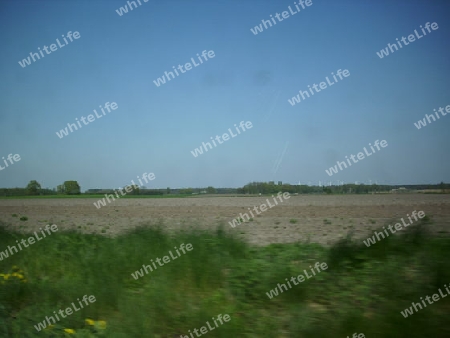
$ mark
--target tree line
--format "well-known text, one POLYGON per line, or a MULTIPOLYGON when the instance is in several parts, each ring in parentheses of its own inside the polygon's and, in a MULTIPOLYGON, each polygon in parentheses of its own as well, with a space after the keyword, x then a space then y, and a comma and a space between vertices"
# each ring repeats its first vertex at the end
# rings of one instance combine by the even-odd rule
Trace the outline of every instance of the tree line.
POLYGON ((251 182, 236 190, 238 194, 272 194, 280 192, 288 192, 292 194, 309 194, 313 193, 328 194, 346 194, 350 193, 357 194, 380 193, 385 192, 389 192, 396 188, 398 192, 407 192, 413 190, 437 190, 443 193, 450 191, 450 184, 446 184, 442 181, 440 184, 410 185, 383 185, 373 184, 369 185, 363 184, 349 184, 325 186, 294 185, 271 182, 251 182))
MULTIPOLYGON (((439 184, 409 185, 383 185, 373 184, 369 185, 361 184, 349 184, 325 186, 295 185, 278 183, 272 182, 252 182, 247 184, 240 188, 215 188, 211 186, 204 188, 188 188, 172 189, 168 187, 165 189, 148 189, 141 187, 135 185, 129 195, 162 195, 177 194, 181 195, 222 194, 275 194, 279 192, 287 192, 291 194, 356 194, 385 193, 397 188, 397 192, 407 192, 415 190, 432 190, 443 193, 450 192, 450 185, 443 182, 439 184)), ((27 196, 50 195, 82 195, 80 186, 77 181, 71 180, 67 181, 53 189, 42 188, 39 182, 32 179, 25 188, 0 188, 0 196, 27 196)), ((90 189, 83 194, 93 195, 109 193, 113 193, 115 189, 90 189)))
POLYGON ((57 194, 66 195, 77 195, 81 194, 81 190, 80 186, 77 181, 66 181, 62 184, 57 186, 57 188, 51 189, 46 188, 42 188, 40 183, 35 180, 31 180, 25 188, 0 188, 0 196, 29 196, 52 195, 59 195, 57 194))

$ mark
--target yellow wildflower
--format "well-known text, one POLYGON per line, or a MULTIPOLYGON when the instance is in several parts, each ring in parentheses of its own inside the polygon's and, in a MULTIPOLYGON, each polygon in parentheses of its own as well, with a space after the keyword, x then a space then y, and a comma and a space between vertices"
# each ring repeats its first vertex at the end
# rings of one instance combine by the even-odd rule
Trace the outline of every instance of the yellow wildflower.
POLYGON ((65 332, 69 334, 75 334, 75 330, 71 329, 64 329, 64 333, 65 332))
POLYGON ((88 325, 95 325, 95 321, 90 319, 85 319, 85 323, 88 325))
POLYGON ((22 274, 14 272, 11 276, 18 277, 16 278, 23 279, 24 277, 22 274))
POLYGON ((99 327, 100 328, 102 329, 106 329, 106 321, 98 321, 97 323, 99 327))

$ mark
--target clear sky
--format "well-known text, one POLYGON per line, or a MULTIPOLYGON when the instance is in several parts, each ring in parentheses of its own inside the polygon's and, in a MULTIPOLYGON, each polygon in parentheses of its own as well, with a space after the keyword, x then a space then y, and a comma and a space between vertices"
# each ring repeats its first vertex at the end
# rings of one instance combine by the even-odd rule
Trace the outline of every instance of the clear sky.
POLYGON ((294 0, 209 1, 148 1, 119 17, 116 11, 127 1, 2 1, 0 6, 2 52, 0 56, 0 158, 12 154, 20 154, 21 160, 0 171, 0 187, 25 187, 30 180, 37 180, 44 187, 52 188, 66 180, 77 180, 83 189, 122 187, 146 172, 155 174, 156 179, 145 186, 152 188, 205 187, 239 187, 251 181, 281 181, 293 184, 324 181, 407 184, 450 182, 450 113, 418 130, 413 124, 435 109, 450 105, 449 1, 350 1, 312 0, 312 5, 255 35, 250 29, 291 7, 295 12, 294 0), (357 154, 375 140, 387 140, 388 146, 330 177, 324 171, 352 154, 357 154), (348 69, 351 75, 293 106, 287 102, 301 90, 324 81, 339 69, 348 69), (242 121, 251 121, 253 127, 195 158, 190 152, 217 135, 221 135, 242 121), (204 50, 214 52, 214 57, 157 87, 153 81, 174 67, 189 62, 204 50), (86 116, 107 102, 116 102, 119 108, 61 138, 55 133, 86 116), (413 33, 428 22, 436 22, 439 28, 381 59, 376 52, 413 33), (79 31, 80 37, 24 67, 17 62, 55 43, 70 31, 79 31))

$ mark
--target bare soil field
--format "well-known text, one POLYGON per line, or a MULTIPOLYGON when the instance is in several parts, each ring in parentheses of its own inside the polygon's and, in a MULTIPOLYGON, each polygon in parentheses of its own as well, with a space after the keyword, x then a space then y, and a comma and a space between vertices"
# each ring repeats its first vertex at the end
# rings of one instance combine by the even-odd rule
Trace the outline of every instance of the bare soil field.
MULTIPOLYGON (((89 198, 71 199, 8 199, 0 200, 0 221, 20 231, 34 231, 46 224, 56 224, 60 230, 71 229, 83 232, 116 235, 128 229, 144 224, 152 226, 160 224, 169 231, 180 231, 191 228, 216 229, 219 224, 224 224, 226 231, 232 232, 254 245, 265 245, 272 243, 302 242, 307 241, 328 245, 332 244, 352 231, 354 238, 363 239, 372 234, 372 230, 402 218, 408 221, 406 215, 414 211, 424 211, 434 222, 429 226, 431 232, 437 235, 447 235, 450 231, 450 195, 424 194, 377 194, 371 195, 303 195, 293 196, 257 216, 251 221, 232 228, 228 222, 254 207, 266 202, 267 197, 206 197, 174 198, 145 198, 119 199, 98 210, 92 203, 98 200, 89 198), (19 220, 23 216, 29 217, 26 221, 19 220)), ((268 200, 273 204, 272 197, 268 200)))

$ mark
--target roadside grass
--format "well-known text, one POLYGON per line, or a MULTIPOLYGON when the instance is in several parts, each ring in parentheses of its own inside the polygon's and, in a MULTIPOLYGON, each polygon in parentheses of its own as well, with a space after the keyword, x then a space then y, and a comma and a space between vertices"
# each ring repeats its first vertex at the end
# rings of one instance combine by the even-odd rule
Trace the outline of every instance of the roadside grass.
MULTIPOLYGON (((15 265, 22 270, 26 282, 9 279, 2 282, 0 276, 0 337, 147 337, 179 337, 203 326, 219 314, 229 314, 232 320, 207 333, 209 337, 345 337, 361 331, 368 337, 450 337, 450 331, 450 299, 444 299, 417 312, 410 318, 402 318, 401 311, 450 282, 450 238, 433 238, 427 234, 426 228, 431 221, 426 222, 406 229, 403 235, 389 237, 368 248, 360 241, 353 241, 350 235, 330 248, 310 243, 274 244, 263 247, 250 246, 235 236, 224 231, 222 226, 212 232, 188 230, 171 235, 164 232, 161 227, 142 227, 120 236, 111 238, 105 236, 72 232, 58 232, 0 261, 0 274, 10 273, 15 265), (94 295, 97 301, 59 321, 53 328, 38 333, 33 326, 60 309, 64 309, 84 295, 94 295), (327 263, 328 269, 270 300, 266 294, 288 278, 301 274, 317 261, 327 263), (162 257, 182 243, 191 243, 194 249, 136 280, 130 275, 158 257, 162 257), (88 318, 98 321, 106 321, 106 329, 95 329, 84 322, 88 318), (75 330, 75 334, 63 333, 63 328, 75 330)), ((28 236, 7 230, 0 225, 0 251, 28 236)))

